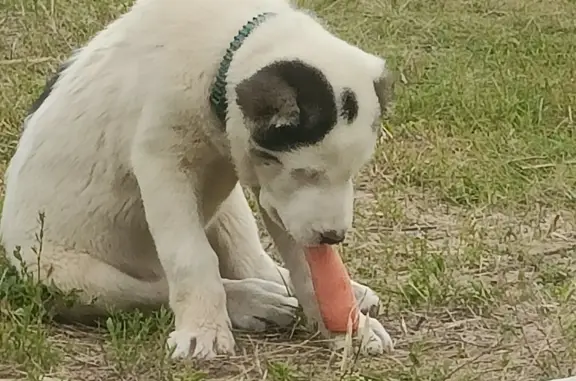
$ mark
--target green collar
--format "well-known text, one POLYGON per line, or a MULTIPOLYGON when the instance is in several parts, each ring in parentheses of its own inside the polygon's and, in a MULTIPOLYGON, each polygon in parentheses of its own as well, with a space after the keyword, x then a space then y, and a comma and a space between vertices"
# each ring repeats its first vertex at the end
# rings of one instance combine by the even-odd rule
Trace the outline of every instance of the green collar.
POLYGON ((227 107, 226 90, 226 77, 231 61, 233 57, 233 53, 239 49, 244 41, 255 28, 259 25, 269 16, 274 15, 274 13, 270 13, 262 13, 254 17, 243 26, 230 44, 221 62, 217 73, 215 82, 212 86, 210 93, 210 102, 214 111, 220 120, 224 123, 226 122, 227 107))

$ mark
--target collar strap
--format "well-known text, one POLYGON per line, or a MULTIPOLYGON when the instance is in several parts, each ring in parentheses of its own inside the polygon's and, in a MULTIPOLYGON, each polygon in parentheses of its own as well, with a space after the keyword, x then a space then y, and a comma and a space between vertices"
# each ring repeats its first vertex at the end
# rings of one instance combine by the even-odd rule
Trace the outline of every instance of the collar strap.
POLYGON ((230 44, 219 66, 215 81, 211 87, 210 96, 210 101, 213 110, 219 119, 224 123, 226 122, 227 109, 226 88, 226 79, 228 70, 234 54, 242 45, 244 41, 256 27, 260 25, 268 16, 274 15, 274 13, 265 12, 254 17, 243 26, 230 44))

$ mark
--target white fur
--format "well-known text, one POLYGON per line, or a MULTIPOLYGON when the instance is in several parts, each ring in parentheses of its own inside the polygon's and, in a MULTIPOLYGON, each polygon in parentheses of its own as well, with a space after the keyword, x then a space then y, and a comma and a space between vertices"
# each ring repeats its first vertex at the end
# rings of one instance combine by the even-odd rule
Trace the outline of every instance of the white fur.
MULTIPOLYGON (((316 239, 316 234, 327 229, 346 230, 352 223, 353 177, 373 152, 375 137, 371 126, 380 113, 372 82, 382 74, 385 62, 327 33, 314 19, 279 0, 140 0, 130 11, 111 24, 74 55, 74 63, 64 71, 51 94, 27 121, 18 148, 6 172, 6 192, 0 228, 3 243, 10 254, 19 246, 26 265, 35 270, 39 211, 46 214, 39 273, 65 290, 81 289, 86 302, 97 297, 93 312, 104 313, 105 308, 155 307, 168 301, 175 314, 175 330, 167 341, 175 348, 174 357, 210 358, 219 353, 233 353, 234 341, 229 324, 248 329, 264 329, 257 316, 282 325, 290 324, 297 301, 279 287, 286 277, 308 316, 318 320, 318 311, 312 300, 309 274, 303 263, 303 247, 316 239), (283 168, 277 171, 255 163, 248 153, 249 135, 235 101, 234 86, 274 60, 296 57, 321 69, 337 93, 346 86, 355 91, 361 111, 352 125, 339 124, 317 145, 282 154, 283 168), (233 59, 228 78, 229 116, 227 135, 221 132, 206 97, 225 48, 246 21, 265 10, 278 13, 256 29, 233 59), (255 221, 237 180, 257 191, 268 227, 290 272, 277 266, 261 247, 255 221), (321 180, 315 183, 304 175, 305 188, 289 177, 290 170, 317 170, 321 180)), ((379 303, 375 292, 354 282, 355 292, 365 310, 379 303)), ((381 335, 376 347, 389 347, 389 339, 381 335)))

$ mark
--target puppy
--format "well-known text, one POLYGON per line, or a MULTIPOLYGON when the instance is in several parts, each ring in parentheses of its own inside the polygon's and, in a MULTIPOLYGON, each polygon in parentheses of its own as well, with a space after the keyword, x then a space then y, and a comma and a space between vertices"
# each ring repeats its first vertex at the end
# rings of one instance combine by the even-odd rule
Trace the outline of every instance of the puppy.
MULTIPOLYGON (((110 24, 64 63, 27 116, 17 149, 5 175, 6 191, 0 226, 1 240, 9 254, 17 250, 32 273, 64 290, 81 290, 81 305, 62 313, 77 319, 114 309, 154 308, 167 303, 175 314, 175 329, 167 340, 175 357, 211 358, 218 354, 233 353, 235 344, 230 326, 260 331, 266 328, 266 321, 281 325, 291 324, 298 301, 312 321, 321 319, 310 294, 310 277, 303 261, 303 248, 320 243, 337 244, 343 240, 353 218, 353 178, 370 158, 375 147, 380 116, 385 112, 391 93, 385 61, 333 36, 311 15, 282 0, 137 0, 131 10, 110 24), (287 267, 278 267, 266 253, 259 240, 256 222, 244 195, 242 185, 256 194, 265 223, 287 267), (37 238, 39 212, 44 216, 41 249, 37 238)), ((363 312, 379 304, 378 296, 367 287, 354 282, 354 290, 363 312)), ((391 345, 390 338, 377 320, 365 318, 370 324, 377 354, 391 345)))

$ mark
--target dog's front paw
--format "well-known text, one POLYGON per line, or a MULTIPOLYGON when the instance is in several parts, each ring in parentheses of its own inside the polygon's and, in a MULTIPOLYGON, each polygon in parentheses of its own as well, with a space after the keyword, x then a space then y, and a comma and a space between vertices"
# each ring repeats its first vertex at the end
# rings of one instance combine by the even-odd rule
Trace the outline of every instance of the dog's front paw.
POLYGON ((227 307, 233 327, 251 331, 265 331, 270 325, 278 327, 287 327, 294 323, 298 302, 296 298, 290 296, 286 287, 276 283, 260 279, 251 278, 235 281, 230 281, 225 284, 227 299, 227 307))
POLYGON ((380 299, 378 295, 370 288, 354 281, 351 282, 351 283, 358 306, 358 307, 363 314, 370 314, 370 316, 376 316, 379 314, 380 304, 380 299))
POLYGON ((209 360, 214 358, 219 354, 234 354, 235 340, 229 327, 225 324, 208 327, 204 326, 195 330, 175 330, 169 336, 167 343, 168 349, 173 350, 171 358, 175 359, 185 358, 189 356, 196 359, 209 360))
MULTIPOLYGON (((378 320, 360 313, 359 325, 355 337, 357 343, 359 341, 361 352, 365 355, 380 355, 386 352, 391 352, 394 348, 392 339, 386 330, 378 320)), ((337 350, 342 350, 348 345, 349 345, 345 334, 337 336, 332 342, 332 349, 337 350)))
POLYGON ((361 340, 361 350, 368 355, 380 355, 386 352, 391 352, 394 348, 392 339, 386 330, 378 320, 369 316, 361 315, 358 330, 358 335, 361 340))

